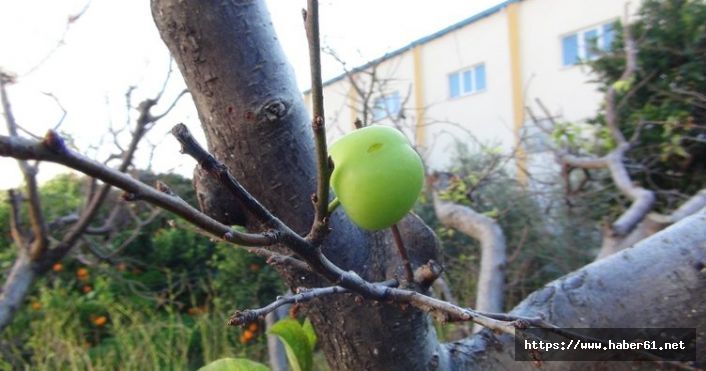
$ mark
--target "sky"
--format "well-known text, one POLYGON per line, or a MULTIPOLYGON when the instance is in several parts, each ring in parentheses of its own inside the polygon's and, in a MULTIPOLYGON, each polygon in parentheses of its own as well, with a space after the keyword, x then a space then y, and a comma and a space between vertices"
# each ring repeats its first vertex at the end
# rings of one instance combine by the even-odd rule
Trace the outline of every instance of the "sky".
MULTIPOLYGON (((125 93, 131 85, 137 87, 132 94, 134 105, 158 92, 165 81, 170 62, 168 51, 162 42, 151 17, 148 0, 61 0, 0 0, 0 69, 17 75, 17 83, 9 87, 8 93, 19 125, 31 133, 41 135, 61 121, 62 110, 52 96, 56 98, 67 113, 59 128, 60 132, 70 137, 78 150, 100 160, 116 150, 107 129, 123 127, 127 119, 125 93), (80 18, 69 24, 68 19, 85 9, 80 18)), ((320 4, 321 34, 322 46, 330 47, 351 67, 362 64, 497 4, 499 0, 389 0, 323 0, 320 4)), ((142 169, 150 163, 153 170, 161 172, 174 171, 186 175, 191 173, 194 162, 178 153, 178 144, 167 133, 176 122, 184 122, 195 132, 199 127, 191 99, 188 94, 167 117, 158 123, 138 152, 135 164, 142 169)), ((296 74, 300 89, 305 90, 310 86, 307 48, 300 10, 306 6, 306 0, 265 0, 281 44, 296 74)), ((0 157, 0 189, 15 187, 22 181, 15 161, 0 157)), ((185 87, 175 65, 161 104, 154 112, 158 113, 185 87)), ((323 55, 322 67, 324 81, 343 72, 341 65, 330 57, 323 55)), ((56 165, 41 164, 39 179, 45 181, 64 169, 56 165)), ((8 134, 4 120, 0 126, 0 134, 8 134)), ((123 131, 117 138, 126 141, 129 133, 123 131)))

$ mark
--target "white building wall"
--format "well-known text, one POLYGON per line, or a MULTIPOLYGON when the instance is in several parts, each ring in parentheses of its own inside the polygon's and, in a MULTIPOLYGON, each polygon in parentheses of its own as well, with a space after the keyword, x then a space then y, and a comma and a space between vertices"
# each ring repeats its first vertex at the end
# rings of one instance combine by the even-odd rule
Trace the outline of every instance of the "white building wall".
POLYGON ((354 74, 354 78, 358 87, 363 90, 363 97, 354 89, 347 76, 324 87, 324 105, 328 134, 336 137, 353 130, 356 118, 365 121, 369 124, 375 123, 392 125, 396 123, 413 139, 414 131, 414 86, 413 82, 414 70, 413 58, 411 53, 404 53, 383 61, 375 67, 375 81, 371 74, 372 68, 354 74), (372 108, 376 98, 395 93, 399 94, 403 108, 403 116, 375 121, 372 116, 372 108), (366 120, 363 116, 364 97, 370 95, 366 120))
POLYGON ((563 66, 561 37, 583 29, 623 18, 625 3, 630 2, 630 8, 633 13, 639 8, 640 2, 635 0, 526 0, 519 3, 520 49, 522 60, 522 78, 525 89, 526 103, 537 113, 541 112, 535 102, 535 98, 539 98, 560 121, 581 121, 594 116, 601 103, 602 95, 597 89, 597 85, 589 82, 596 77, 591 75, 588 67, 583 65, 563 66))
MULTIPOLYGON (((377 67, 377 75, 383 82, 376 87, 369 103, 371 107, 376 97, 397 91, 405 102, 402 118, 384 119, 380 123, 406 127, 405 132, 417 146, 429 169, 443 169, 450 165, 456 141, 478 148, 479 143, 486 146, 499 145, 508 151, 517 145, 513 109, 529 106, 537 114, 542 114, 535 103, 535 98, 539 98, 559 121, 582 121, 595 115, 601 104, 602 94, 598 92, 587 67, 579 65, 562 66, 562 37, 586 28, 623 18, 626 0, 523 0, 510 5, 517 8, 519 43, 519 58, 522 101, 513 103, 510 39, 509 11, 507 7, 460 28, 418 45, 421 72, 416 78, 422 81, 422 107, 417 107, 415 96, 415 64, 414 49, 410 48, 379 63, 377 67), (448 75, 481 63, 485 64, 486 78, 486 90, 450 99, 448 75), (423 108, 424 119, 422 129, 416 128, 418 108, 423 108)), ((362 100, 351 86, 348 78, 344 77, 324 87, 324 98, 329 139, 343 135, 353 129, 353 120, 361 116, 362 100)), ((358 85, 367 90, 370 84, 369 75, 360 72, 354 75, 358 85)), ((632 13, 639 9, 640 0, 630 0, 632 13)))
POLYGON ((507 18, 505 11, 501 11, 425 44, 422 50, 422 63, 423 69, 426 132, 423 148, 429 168, 440 169, 447 167, 456 148, 456 141, 473 146, 477 143, 500 143, 507 147, 513 144, 513 133, 510 70, 507 18), (452 73, 481 63, 485 64, 486 78, 486 87, 483 91, 450 99, 448 76, 452 73))

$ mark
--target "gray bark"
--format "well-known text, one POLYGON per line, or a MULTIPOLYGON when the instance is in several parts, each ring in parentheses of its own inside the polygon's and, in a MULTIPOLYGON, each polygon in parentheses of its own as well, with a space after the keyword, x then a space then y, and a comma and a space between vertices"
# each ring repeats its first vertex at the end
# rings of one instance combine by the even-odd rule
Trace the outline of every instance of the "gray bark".
POLYGON ((0 293, 0 322, 0 331, 9 324, 17 310, 21 307, 35 277, 36 276, 35 267, 25 249, 18 249, 18 255, 12 267, 0 293))
MULTIPOLYGON (((309 199, 315 188, 314 148, 309 121, 291 71, 278 44, 263 1, 152 0, 153 15, 162 37, 176 60, 194 99, 212 153, 227 165, 242 184, 277 216, 301 233, 307 232, 313 217, 313 208, 309 199)), ((542 314, 559 325, 599 326, 604 325, 637 326, 646 324, 688 326, 703 322, 705 305, 701 293, 706 292, 706 280, 697 267, 705 262, 706 218, 702 215, 689 218, 642 243, 642 247, 629 250, 598 262, 551 284, 531 296, 516 309, 517 314, 542 314)), ((314 325, 329 363, 336 370, 513 369, 533 366, 512 362, 512 339, 494 336, 485 332, 460 342, 444 345, 438 342, 429 317, 418 310, 393 304, 354 300, 354 294, 317 299, 307 305, 307 313, 314 325)), ((323 252, 343 269, 354 270, 363 277, 375 281, 400 276, 403 271, 389 233, 367 233, 353 226, 339 211, 331 217, 332 232, 326 239, 323 252)), ((436 241, 430 230, 413 215, 399 224, 413 267, 436 257, 436 241)), ((291 287, 326 284, 316 277, 283 270, 283 277, 291 287)), ((259 228, 246 213, 240 213, 249 229, 259 228)), ((237 201, 227 207, 238 210, 237 201)), ((212 190, 218 200, 218 190, 212 190)))
MULTIPOLYGON (((315 190, 314 147, 309 118, 294 79, 294 75, 280 48, 263 1, 152 0, 154 18, 161 35, 177 62, 197 107, 211 153, 226 164, 238 180, 274 214, 300 233, 306 233, 313 219, 311 196, 315 190)), ((397 304, 365 302, 357 305, 353 294, 317 300, 306 307, 329 362, 337 369, 361 370, 370 369, 418 369, 432 358, 438 347, 434 330, 427 315, 412 308, 401 309, 397 304)), ((353 270, 368 280, 379 281, 395 277, 403 272, 398 255, 388 232, 367 233, 354 226, 338 210, 331 218, 332 232, 324 243, 323 250, 327 257, 344 269, 353 270)), ((436 241, 432 233, 417 217, 409 216, 399 226, 413 266, 418 266, 436 257, 436 241)), ((326 283, 312 276, 284 270, 283 275, 290 287, 322 285, 326 283)), ((245 212, 246 225, 253 230, 259 228, 245 212)), ((227 206, 237 210, 237 202, 227 206)), ((222 199, 215 188, 215 199, 222 199)))
MULTIPOLYGON (((480 272, 478 278, 476 304, 475 308, 480 311, 489 312, 503 312, 503 308, 505 269, 507 263, 506 250, 506 242, 504 234, 498 223, 493 219, 481 214, 466 206, 443 201, 435 193, 434 198, 435 212, 441 223, 448 227, 459 231, 480 242, 481 246, 480 272)), ((482 328, 476 325, 473 331, 477 331, 482 328)))
MULTIPOLYGON (((628 249, 596 262, 551 283, 531 295, 516 307, 511 313, 524 316, 544 316, 546 320, 556 325, 566 327, 604 327, 608 328, 639 327, 692 327, 697 329, 697 349, 704 349, 706 339, 706 213, 700 213, 687 218, 628 249)), ((459 369, 479 368, 484 369, 536 369, 530 362, 513 362, 514 351, 512 339, 508 336, 496 336, 485 330, 478 335, 448 346, 452 354, 453 364, 459 369)), ((607 364, 550 362, 543 364, 542 369, 609 369, 636 366, 632 364, 612 363, 607 364)), ((706 360, 702 352, 698 357, 704 367, 706 360)))
POLYGON ((601 250, 599 252, 597 259, 601 259, 632 246, 638 242, 654 234, 670 225, 698 212, 702 208, 706 207, 706 190, 701 190, 695 194, 686 201, 678 208, 668 215, 653 213, 647 214, 642 220, 627 236, 615 238, 611 238, 609 231, 604 232, 604 238, 601 250))

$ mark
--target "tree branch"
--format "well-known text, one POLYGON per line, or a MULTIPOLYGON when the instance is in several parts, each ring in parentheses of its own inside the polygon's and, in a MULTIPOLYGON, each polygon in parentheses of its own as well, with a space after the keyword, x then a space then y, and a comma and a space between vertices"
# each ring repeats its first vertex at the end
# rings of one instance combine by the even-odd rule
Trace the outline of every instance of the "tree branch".
POLYGON ((307 0, 307 6, 308 10, 303 12, 310 57, 312 109, 313 114, 312 125, 316 149, 317 169, 317 186, 316 193, 313 198, 315 209, 314 221, 307 239, 318 245, 328 232, 327 222, 328 224, 329 181, 331 173, 330 162, 327 151, 323 94, 321 71, 321 66, 318 0, 307 0))
POLYGON ((87 158, 69 149, 55 132, 49 131, 42 142, 37 142, 22 138, 12 138, 5 136, 0 136, 0 155, 22 159, 31 159, 58 163, 82 172, 90 176, 100 179, 125 191, 134 199, 144 200, 161 207, 189 221, 195 225, 221 238, 234 243, 251 246, 265 246, 274 244, 276 240, 275 236, 269 233, 257 234, 240 233, 210 218, 179 199, 158 191, 142 183, 119 171, 109 168, 98 162, 87 158))
MULTIPOLYGON (((331 287, 313 288, 298 288, 296 294, 281 296, 271 303, 264 307, 256 309, 249 309, 242 311, 238 310, 234 312, 226 322, 230 326, 241 326, 255 321, 274 311, 281 306, 307 302, 322 297, 337 294, 350 293, 350 290, 339 286, 329 286, 331 287)), ((383 281, 379 285, 391 287, 397 286, 398 282, 395 280, 383 281)))
POLYGON ((12 190, 8 190, 8 202, 10 205, 10 232, 14 242, 18 249, 23 249, 25 245, 25 233, 22 229, 20 223, 21 195, 11 189, 12 190))
POLYGON ((480 311, 495 312, 501 312, 503 308, 504 282, 505 277, 504 270, 507 263, 506 250, 506 243, 504 233, 496 221, 475 211, 469 207, 456 204, 442 200, 438 194, 438 190, 445 188, 444 181, 437 178, 433 200, 435 212, 441 223, 450 228, 455 229, 480 242, 481 246, 481 252, 480 273, 478 279, 476 309, 480 311))
MULTIPOLYGON (((18 246, 21 248, 29 248, 31 260, 35 260, 42 255, 48 245, 48 237, 46 224, 42 213, 36 176, 37 168, 29 165, 26 161, 19 160, 17 162, 25 180, 27 193, 27 201, 29 204, 29 212, 30 226, 32 231, 31 246, 18 246)), ((0 97, 9 135, 12 137, 19 137, 17 130, 17 125, 6 89, 6 85, 12 81, 10 77, 4 73, 0 72, 0 97)))

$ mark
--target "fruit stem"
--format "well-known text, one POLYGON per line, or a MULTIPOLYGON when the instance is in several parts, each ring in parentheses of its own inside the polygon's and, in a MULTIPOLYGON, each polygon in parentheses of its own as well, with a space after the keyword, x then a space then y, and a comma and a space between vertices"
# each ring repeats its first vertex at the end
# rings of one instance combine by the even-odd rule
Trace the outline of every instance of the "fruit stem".
POLYGON ((392 233, 394 242, 397 247, 400 254, 405 271, 407 282, 411 285, 414 281, 414 275, 405 246, 403 242, 402 237, 397 224, 392 224, 391 229, 392 233))
POLYGON ((340 204, 340 202, 338 198, 336 196, 328 205, 328 214, 330 215, 340 204))

